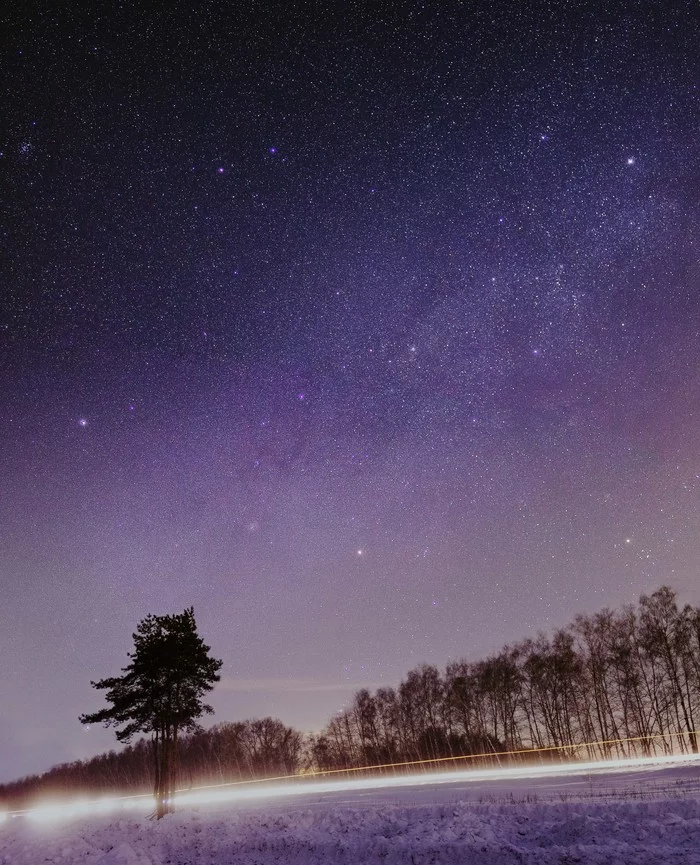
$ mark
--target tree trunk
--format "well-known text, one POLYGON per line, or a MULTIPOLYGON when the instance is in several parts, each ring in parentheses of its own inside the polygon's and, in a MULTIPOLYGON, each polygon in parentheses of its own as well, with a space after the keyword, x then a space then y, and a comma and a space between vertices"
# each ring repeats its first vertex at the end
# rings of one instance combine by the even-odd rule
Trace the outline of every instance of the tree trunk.
POLYGON ((172 810, 170 799, 171 799, 171 737, 170 730, 164 726, 159 733, 160 745, 155 796, 156 802, 156 816, 159 820, 167 813, 172 810))

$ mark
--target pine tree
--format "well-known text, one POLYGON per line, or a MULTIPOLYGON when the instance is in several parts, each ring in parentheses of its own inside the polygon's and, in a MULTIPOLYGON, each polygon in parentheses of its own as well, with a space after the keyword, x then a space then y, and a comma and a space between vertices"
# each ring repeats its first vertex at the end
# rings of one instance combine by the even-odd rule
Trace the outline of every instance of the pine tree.
POLYGON ((137 733, 151 734, 155 773, 154 795, 156 802, 156 813, 159 818, 171 810, 177 766, 178 735, 182 731, 196 728, 196 721, 204 714, 213 712, 212 707, 202 702, 202 698, 221 677, 217 674, 223 663, 209 655, 209 648, 197 633, 193 607, 179 614, 162 616, 149 615, 140 622, 134 635, 134 651, 128 654, 131 662, 122 669, 123 675, 90 683, 97 689, 106 691, 105 699, 111 706, 94 713, 80 716, 81 723, 98 723, 121 728, 115 731, 119 742, 128 742, 137 733))

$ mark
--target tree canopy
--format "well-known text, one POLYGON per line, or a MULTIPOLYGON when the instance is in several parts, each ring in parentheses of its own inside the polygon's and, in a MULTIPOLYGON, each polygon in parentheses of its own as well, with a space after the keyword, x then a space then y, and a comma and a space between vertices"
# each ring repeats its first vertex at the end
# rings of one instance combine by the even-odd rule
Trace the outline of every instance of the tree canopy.
POLYGON ((106 691, 105 698, 111 705, 94 713, 80 715, 81 723, 100 723, 118 728, 115 735, 120 742, 127 742, 137 733, 151 734, 155 768, 155 793, 158 817, 166 812, 172 797, 173 764, 177 759, 177 742, 180 731, 194 729, 198 718, 213 711, 211 706, 203 702, 203 698, 220 678, 218 674, 223 662, 209 655, 210 648, 197 633, 193 607, 178 614, 161 616, 149 615, 140 622, 133 636, 135 650, 127 654, 131 661, 122 670, 123 676, 106 678, 90 684, 97 689, 106 691))

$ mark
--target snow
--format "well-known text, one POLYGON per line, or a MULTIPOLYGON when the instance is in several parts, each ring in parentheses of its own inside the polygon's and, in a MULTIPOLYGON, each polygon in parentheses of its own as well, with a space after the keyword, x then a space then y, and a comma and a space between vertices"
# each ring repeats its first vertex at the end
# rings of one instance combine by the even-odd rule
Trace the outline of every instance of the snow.
POLYGON ((300 796, 272 796, 254 801, 187 806, 159 821, 149 820, 144 808, 99 814, 76 811, 60 820, 11 817, 0 823, 0 865, 251 865, 375 865, 429 865, 477 865, 607 863, 618 865, 700 865, 700 792, 698 764, 652 772, 633 772, 595 776, 571 773, 565 777, 500 781, 492 784, 422 780, 405 789, 338 785, 335 792, 308 787, 300 796))
POLYGON ((504 865, 508 863, 609 863, 642 865, 663 863, 700 863, 700 800, 688 797, 650 801, 593 801, 483 804, 463 802, 437 805, 392 805, 296 807, 205 813, 194 811, 171 815, 160 821, 150 821, 145 817, 84 817, 58 824, 41 824, 21 819, 7 821, 0 829, 0 865, 35 865, 42 862, 70 865, 258 865, 281 863, 289 865, 380 863, 472 863, 476 865, 504 865))

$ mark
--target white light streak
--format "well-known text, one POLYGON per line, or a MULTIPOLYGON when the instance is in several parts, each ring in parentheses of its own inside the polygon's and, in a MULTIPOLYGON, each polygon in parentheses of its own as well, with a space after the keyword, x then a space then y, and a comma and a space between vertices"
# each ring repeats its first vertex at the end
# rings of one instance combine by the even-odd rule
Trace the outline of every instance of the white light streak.
POLYGON ((21 811, 10 811, 7 816, 22 817, 38 822, 47 823, 83 816, 90 816, 113 813, 117 811, 130 810, 137 810, 150 812, 155 810, 155 800, 151 795, 108 798, 104 798, 97 800, 72 800, 65 802, 57 800, 41 804, 34 808, 21 811))
MULTIPOLYGON (((634 769, 653 769, 667 766, 700 762, 700 755, 677 754, 651 757, 622 758, 602 761, 538 764, 523 764, 506 768, 468 769, 386 776, 360 777, 319 781, 311 781, 302 776, 290 776, 288 780, 277 779, 277 783, 268 783, 264 781, 236 782, 175 792, 175 806, 195 806, 209 804, 258 802, 267 799, 290 798, 307 795, 315 796, 332 793, 457 783, 464 783, 514 779, 531 779, 597 773, 622 772, 634 769)), ((22 817, 41 822, 51 822, 83 816, 113 813, 124 810, 155 811, 156 804, 153 796, 143 795, 94 800, 50 801, 29 810, 0 813, 0 822, 8 817, 22 817)))
POLYGON ((232 802, 258 801, 262 799, 290 798, 295 796, 354 791, 440 784, 479 782, 495 780, 551 777, 592 773, 621 772, 636 768, 658 768, 663 766, 700 760, 700 755, 685 755, 631 758, 561 764, 527 765, 497 769, 468 769, 457 771, 423 773, 389 777, 385 776, 316 782, 295 782, 256 787, 241 785, 236 788, 206 788, 176 794, 176 803, 184 805, 195 805, 232 802))

